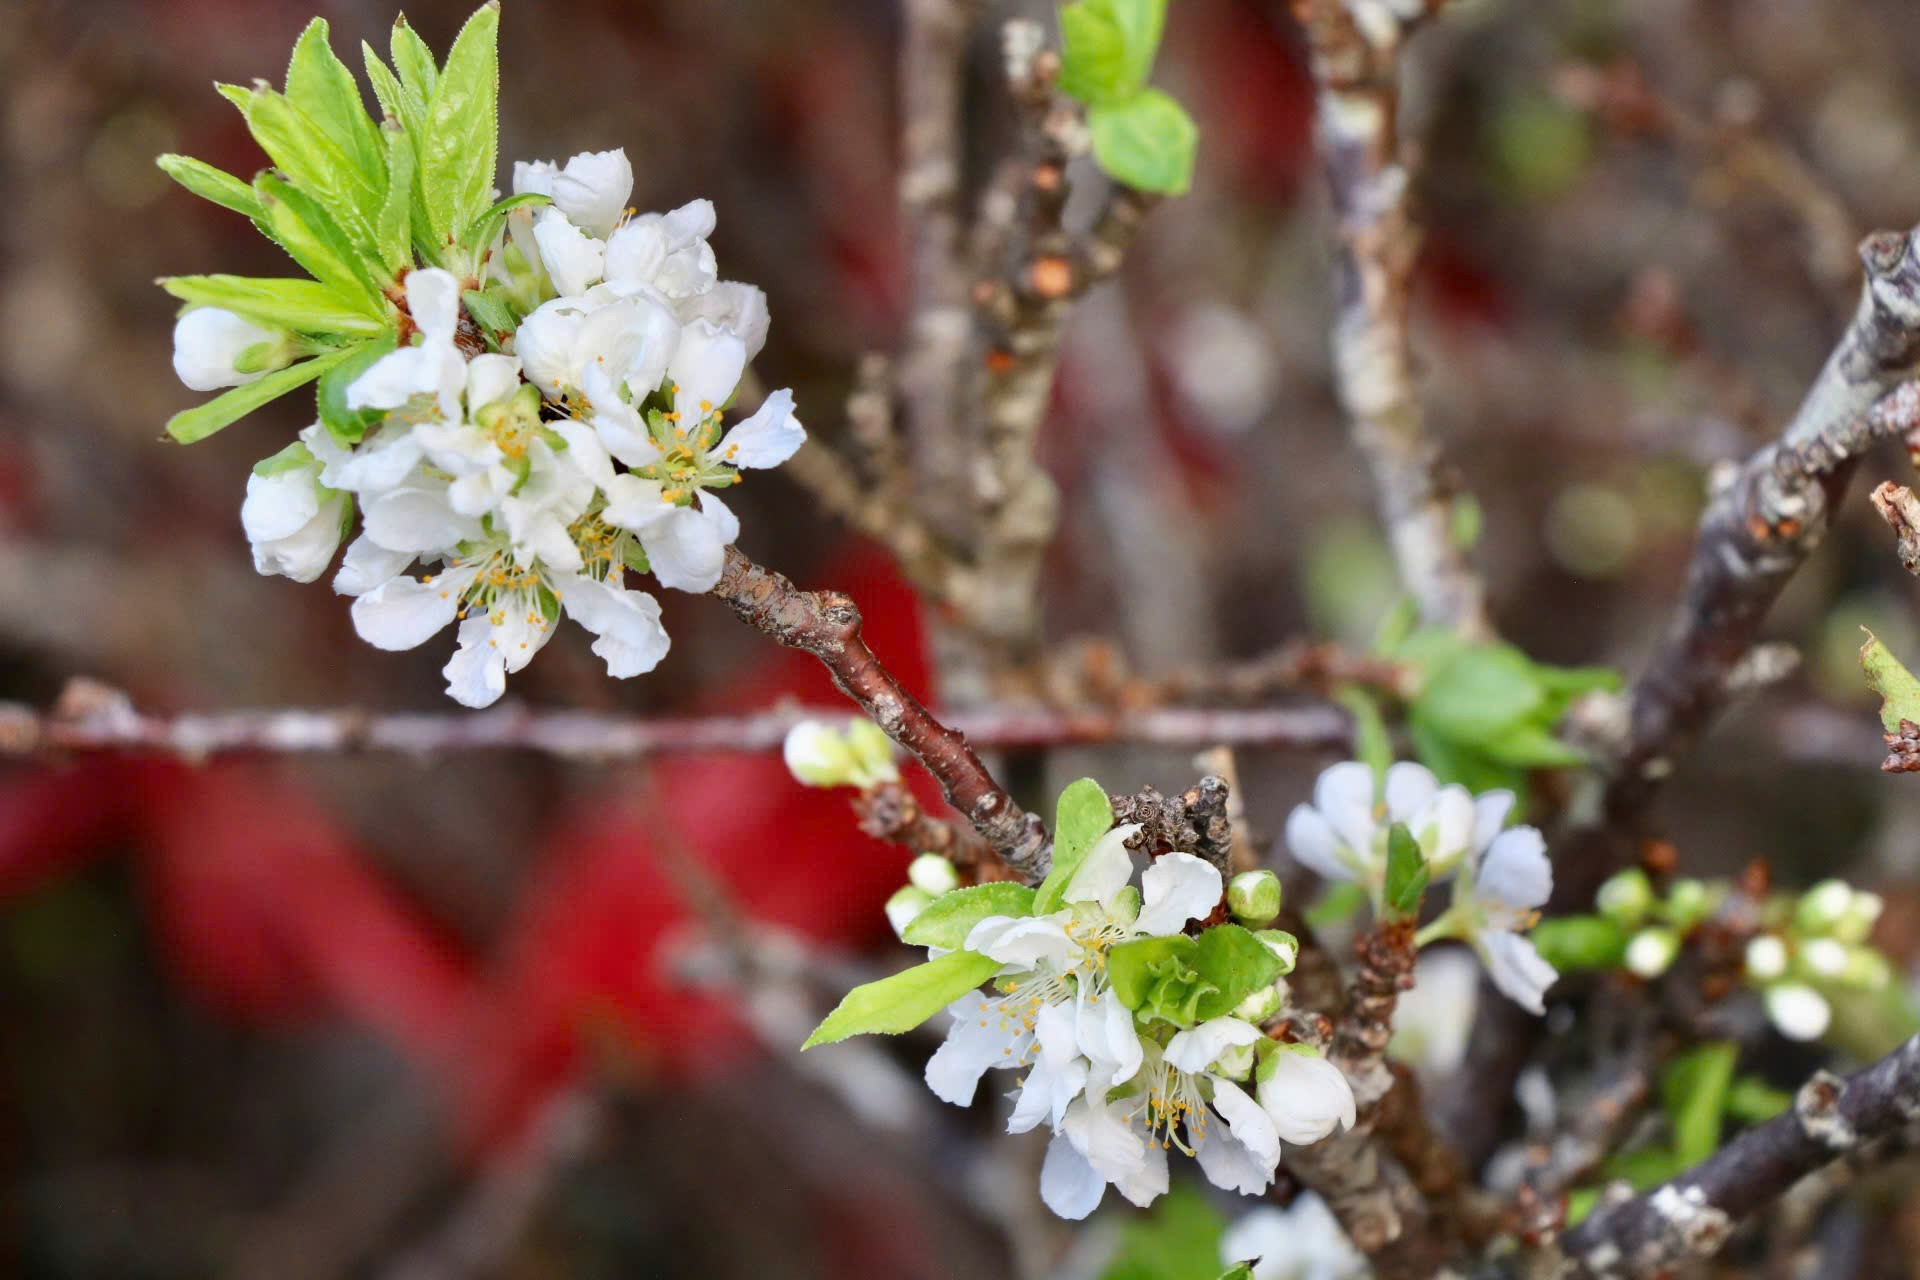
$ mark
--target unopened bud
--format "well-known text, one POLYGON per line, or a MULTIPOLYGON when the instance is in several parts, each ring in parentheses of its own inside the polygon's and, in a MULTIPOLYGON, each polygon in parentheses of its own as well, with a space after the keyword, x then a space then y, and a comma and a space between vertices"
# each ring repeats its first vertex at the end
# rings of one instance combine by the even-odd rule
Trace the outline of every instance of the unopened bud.
POLYGON ((855 768, 855 785, 870 788, 882 782, 898 781, 899 775, 893 753, 893 745, 882 730, 870 720, 859 719, 851 722, 846 729, 846 740, 855 768))
POLYGON ((1833 927, 1833 936, 1848 944, 1857 945, 1865 942, 1870 935, 1884 907, 1884 901, 1879 895, 1871 892, 1858 891, 1853 894, 1848 908, 1833 927))
POLYGON ((1856 896, 1850 886, 1836 878, 1818 883, 1803 894, 1795 908, 1794 924, 1797 931, 1805 935, 1822 936, 1829 934, 1848 915, 1856 896))
POLYGON ((1784 975, 1788 964, 1788 951, 1782 939, 1775 935, 1765 934, 1754 937, 1749 941, 1745 954, 1745 967, 1749 980, 1756 983, 1768 983, 1784 975))
POLYGON ((1657 978, 1670 967, 1677 955, 1679 947, 1678 936, 1670 929, 1656 927, 1642 930, 1629 941, 1625 955, 1625 964, 1629 971, 1644 979, 1657 978))
POLYGON ((1862 946, 1850 949, 1846 966, 1840 974, 1840 981, 1852 987, 1870 991, 1884 990, 1893 980, 1892 968, 1886 957, 1876 949, 1862 946))
POLYGON ((1849 950, 1844 944, 1832 938, 1816 938, 1806 942, 1801 946, 1800 955, 1808 970, 1814 975, 1827 978, 1839 977, 1846 970, 1849 959, 1849 950))
POLYGON ((1281 883, 1275 874, 1267 869, 1238 874, 1229 882, 1227 893, 1228 907, 1234 918, 1242 924, 1253 926, 1263 926, 1275 919, 1281 909, 1283 893, 1281 883))
POLYGON ((1764 1002, 1770 1019, 1781 1034, 1792 1040, 1809 1041, 1819 1038, 1827 1029, 1831 1020, 1831 1010, 1826 1000, 1811 987, 1801 983, 1785 982, 1769 987, 1764 994, 1764 1002))
POLYGON ((1676 880, 1671 886, 1665 906, 1667 920, 1674 928, 1684 932, 1705 919, 1712 912, 1714 894, 1703 881, 1688 878, 1676 880))
POLYGON ((1255 935, 1283 964, 1282 973, 1291 973, 1297 962, 1299 947, 1298 939, 1290 933, 1275 929, 1258 930, 1255 935))
POLYGON ((789 731, 783 744, 783 755, 790 773, 803 784, 820 787, 841 786, 850 782, 855 766, 854 758, 843 737, 834 727, 823 722, 810 720, 797 723, 789 731))
POLYGON ((911 885, 898 889, 885 903, 885 912, 889 922, 897 936, 903 935, 908 926, 929 906, 934 898, 924 890, 911 885))
POLYGON ((1601 886, 1596 898, 1596 905, 1601 913, 1627 926, 1638 924, 1645 916, 1654 901, 1652 886, 1645 872, 1637 868, 1630 868, 1611 877, 1601 886))
POLYGON ((1278 1013, 1282 1006, 1283 1000, 1279 987, 1269 985, 1249 994, 1231 1011, 1234 1016, 1257 1025, 1278 1013))
POLYGON ((908 875, 910 883, 930 895, 938 896, 957 888, 959 884, 959 876, 955 866, 946 858, 936 853, 924 853, 915 858, 909 866, 908 875))

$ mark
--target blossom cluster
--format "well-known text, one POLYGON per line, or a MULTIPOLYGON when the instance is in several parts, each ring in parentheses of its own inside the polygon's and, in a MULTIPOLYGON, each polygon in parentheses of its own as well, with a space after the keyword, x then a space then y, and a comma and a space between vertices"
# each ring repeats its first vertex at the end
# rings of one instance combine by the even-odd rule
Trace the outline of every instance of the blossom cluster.
POLYGON ((1377 913, 1381 910, 1388 872, 1390 832, 1403 826, 1417 842, 1431 881, 1453 880, 1453 905, 1418 933, 1421 945, 1451 937, 1465 940, 1478 953, 1497 989, 1534 1014, 1544 1013, 1544 994, 1559 976, 1526 935, 1552 893, 1552 869, 1540 831, 1530 826, 1506 827, 1516 797, 1501 789, 1476 796, 1458 783, 1442 786, 1430 770, 1414 762, 1395 763, 1380 776, 1365 762, 1341 762, 1324 771, 1317 781, 1312 802, 1295 807, 1286 824, 1286 842, 1295 859, 1328 880, 1353 882, 1367 890, 1377 913))
MULTIPOLYGON (((663 586, 697 593, 713 588, 739 523, 717 494, 751 468, 778 466, 805 440, 788 391, 775 392, 746 420, 724 428, 721 414, 767 334, 768 310, 758 288, 719 280, 710 246, 715 211, 702 199, 665 214, 627 215, 633 172, 621 150, 514 166, 514 194, 543 196, 552 203, 509 213, 487 258, 490 279, 523 299, 540 299, 513 331, 485 344, 462 308, 463 282, 444 268, 418 267, 404 276, 405 314, 417 341, 381 355, 345 386, 346 407, 379 415, 356 442, 317 421, 252 475, 241 515, 258 570, 310 582, 328 569, 358 510, 359 528, 334 579, 362 639, 383 650, 413 649, 458 619, 458 648, 444 670, 450 696, 468 707, 490 705, 568 616, 590 632, 611 676, 628 677, 653 669, 669 649, 656 599, 625 584, 628 570, 647 570, 663 586)), ((200 307, 184 314, 175 330, 176 367, 193 386, 234 385, 261 376, 243 356, 267 338, 240 316, 200 307)))

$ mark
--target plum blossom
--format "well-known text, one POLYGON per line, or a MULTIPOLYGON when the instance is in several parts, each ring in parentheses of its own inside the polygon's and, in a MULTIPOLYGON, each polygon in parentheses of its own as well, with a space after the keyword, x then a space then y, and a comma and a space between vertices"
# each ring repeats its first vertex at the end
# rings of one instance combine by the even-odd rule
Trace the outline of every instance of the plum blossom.
POLYGON ((1442 787, 1429 769, 1410 761, 1392 765, 1378 787, 1371 767, 1361 762, 1342 762, 1323 771, 1316 783, 1313 803, 1296 806, 1286 824, 1286 843, 1296 859, 1326 879, 1353 881, 1368 889, 1377 905, 1384 881, 1388 832, 1394 824, 1405 824, 1420 844, 1434 879, 1442 878, 1456 867, 1480 828, 1490 822, 1496 830, 1513 798, 1506 793, 1494 793, 1477 803, 1468 789, 1455 783, 1442 787))
POLYGON ((308 442, 325 433, 318 423, 302 432, 302 441, 258 465, 249 477, 240 517, 252 549, 256 570, 263 574, 277 574, 302 583, 314 581, 326 570, 338 548, 349 512, 349 496, 321 484, 322 463, 314 457, 308 442))
POLYGON ((173 337, 173 364, 177 376, 190 390, 209 391, 247 384, 286 364, 292 355, 289 332, 262 327, 231 311, 215 307, 197 307, 184 312, 176 322, 173 337))
MULTIPOLYGON (((1499 830, 1486 839, 1484 827, 1476 830, 1474 852, 1461 866, 1455 882, 1452 907, 1418 934, 1421 943, 1445 937, 1463 937, 1476 950, 1496 988, 1533 1014, 1544 1014, 1544 993, 1559 976, 1524 934, 1535 924, 1552 891, 1552 869, 1540 831, 1528 826, 1499 830)), ((1489 793, 1481 802, 1500 796, 1510 805, 1507 793, 1489 793)), ((1506 804, 1501 805, 1498 816, 1504 817, 1506 804)))

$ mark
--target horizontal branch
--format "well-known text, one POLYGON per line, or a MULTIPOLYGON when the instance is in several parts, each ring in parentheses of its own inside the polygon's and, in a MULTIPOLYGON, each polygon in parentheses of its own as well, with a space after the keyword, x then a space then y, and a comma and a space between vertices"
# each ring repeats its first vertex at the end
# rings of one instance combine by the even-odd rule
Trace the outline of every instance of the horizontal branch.
POLYGON ((1878 1063, 1844 1080, 1821 1072, 1801 1088, 1791 1109, 1734 1139, 1694 1169, 1644 1195, 1599 1208, 1565 1237, 1565 1253, 1584 1274, 1602 1278, 1661 1275, 1686 1262, 1714 1255, 1739 1223, 1774 1202, 1800 1179, 1920 1119, 1920 1037, 1915 1037, 1878 1063))
MULTIPOLYGON (((166 716, 141 712, 118 690, 77 679, 53 710, 43 712, 18 703, 0 703, 0 758, 117 751, 149 752, 197 761, 226 754, 393 753, 419 756, 490 750, 532 751, 587 763, 618 763, 676 754, 777 752, 795 722, 834 716, 838 709, 790 706, 739 714, 655 717, 508 706, 480 713, 378 713, 356 708, 264 708, 166 716)), ((1296 707, 1232 710, 1178 707, 1118 712, 989 707, 942 715, 942 720, 979 748, 1029 750, 1079 746, 1146 746, 1189 751, 1222 744, 1247 749, 1342 751, 1351 739, 1346 714, 1325 704, 1296 707)))

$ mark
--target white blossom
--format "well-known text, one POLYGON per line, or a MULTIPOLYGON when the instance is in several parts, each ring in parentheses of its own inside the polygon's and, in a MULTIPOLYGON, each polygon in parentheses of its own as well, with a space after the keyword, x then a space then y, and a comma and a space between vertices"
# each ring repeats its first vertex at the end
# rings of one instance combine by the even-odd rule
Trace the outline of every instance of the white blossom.
POLYGON ((553 208, 590 234, 603 239, 613 231, 625 211, 632 192, 633 171, 623 149, 578 153, 560 167, 548 162, 521 162, 514 165, 514 194, 535 193, 552 197, 553 208))
POLYGON ((1421 846, 1435 881, 1450 874, 1484 827, 1497 830, 1513 800, 1510 793, 1494 792, 1476 802, 1469 791, 1455 783, 1441 787, 1430 770, 1414 762, 1391 765, 1378 788, 1371 767, 1361 762, 1343 762, 1323 771, 1316 783, 1313 803, 1296 806, 1286 824, 1286 841, 1296 859, 1326 879, 1358 882, 1377 898, 1384 882, 1388 833, 1394 824, 1405 824, 1421 846))
POLYGON ((173 366, 180 381, 194 391, 212 391, 253 382, 269 371, 286 364, 292 353, 286 349, 290 335, 286 331, 264 328, 231 311, 215 307, 197 307, 184 312, 176 322, 173 335, 173 366), (258 367, 244 372, 237 367, 243 356, 264 345, 267 349, 258 367))
POLYGON ((713 203, 701 198, 665 214, 643 214, 632 219, 612 234, 606 243, 605 276, 612 288, 624 293, 644 290, 668 299, 686 299, 705 294, 716 285, 717 269, 715 257, 707 241, 717 225, 713 203))
MULTIPOLYGON (((349 496, 321 485, 322 466, 304 443, 250 473, 241 510, 241 521, 251 546, 256 570, 263 574, 278 574, 302 583, 314 581, 326 570, 338 548, 348 510, 349 496)), ((324 431, 317 424, 302 433, 303 442, 324 431)))
POLYGON ((1253 1280, 1355 1280, 1371 1274, 1364 1257, 1353 1247, 1325 1202, 1311 1191, 1301 1193, 1286 1209, 1266 1204, 1249 1211, 1227 1227, 1221 1239, 1220 1257, 1223 1267, 1253 1262, 1253 1280))
POLYGON ((1316 1052, 1300 1047, 1291 1047, 1277 1053, 1261 1067, 1256 1093, 1259 1103, 1271 1119, 1281 1140, 1295 1146, 1316 1143, 1339 1129, 1351 1128, 1357 1116, 1356 1102, 1346 1078, 1337 1066, 1316 1052))
POLYGON ((420 268, 407 273, 405 289, 409 315, 421 339, 416 345, 404 346, 380 358, 348 386, 345 399, 350 409, 398 409, 419 396, 433 396, 441 419, 451 421, 460 418, 460 397, 466 381, 466 362, 456 343, 461 289, 459 282, 450 272, 436 268, 420 268))

